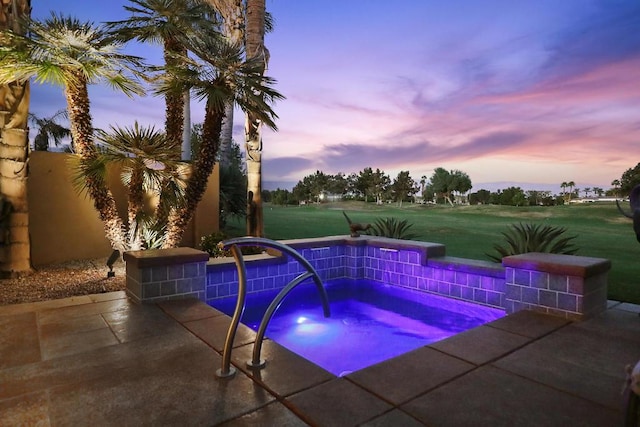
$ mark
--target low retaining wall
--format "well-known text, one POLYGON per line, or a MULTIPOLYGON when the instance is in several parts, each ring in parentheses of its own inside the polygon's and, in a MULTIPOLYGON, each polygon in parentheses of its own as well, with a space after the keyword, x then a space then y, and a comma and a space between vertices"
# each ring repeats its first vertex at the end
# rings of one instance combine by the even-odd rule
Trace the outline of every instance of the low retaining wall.
POLYGON ((127 295, 136 303, 158 302, 173 299, 196 298, 205 301, 206 271, 206 265, 210 256, 205 252, 189 248, 175 248, 171 249, 135 251, 126 252, 123 256, 126 266, 126 275, 127 295))
POLYGON ((607 306, 607 274, 611 267, 611 261, 603 259, 555 254, 541 253, 529 253, 503 258, 503 264, 506 268, 506 292, 505 309, 510 312, 528 309, 564 316, 571 319, 578 320, 592 316, 605 310, 607 306))
MULTIPOLYGON (((322 238, 281 241, 295 249, 314 266, 322 280, 345 278, 370 280, 414 289, 503 309, 510 313, 524 309, 532 309, 576 320, 591 316, 606 308, 606 277, 611 262, 602 259, 550 254, 527 254, 504 258, 502 265, 485 261, 472 260, 445 256, 445 246, 440 244, 365 236, 353 238, 346 235, 322 238)), ((138 274, 133 266, 131 272, 133 290, 127 292, 142 301, 182 297, 190 294, 211 304, 212 300, 238 294, 238 275, 233 258, 214 258, 206 265, 206 284, 199 283, 188 292, 185 286, 173 296, 168 293, 172 286, 164 284, 163 273, 156 273, 158 281, 150 281, 138 292, 140 280, 151 274, 151 279, 155 278, 152 266, 150 273, 138 274)), ((272 250, 271 254, 245 256, 247 275, 247 293, 282 288, 305 270, 297 261, 272 250)), ((141 254, 128 253, 124 255, 141 266, 141 254)), ((170 257, 155 263, 155 268, 167 262, 175 262, 178 258, 170 257)), ((164 257, 160 250, 143 258, 164 257)), ((203 252, 192 250, 191 255, 198 253, 202 263, 203 252)), ((129 289, 129 263, 127 263, 127 281, 129 289)))

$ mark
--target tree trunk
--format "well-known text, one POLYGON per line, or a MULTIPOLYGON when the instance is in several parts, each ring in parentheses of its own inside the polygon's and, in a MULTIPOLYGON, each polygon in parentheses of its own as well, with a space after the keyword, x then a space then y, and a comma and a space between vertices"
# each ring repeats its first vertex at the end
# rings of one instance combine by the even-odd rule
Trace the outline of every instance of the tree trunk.
MULTIPOLYGON (((208 0, 208 2, 214 9, 218 11, 223 18, 223 33, 228 39, 230 43, 237 45, 241 45, 244 35, 244 18, 243 13, 242 0, 208 0)), ((225 104, 225 117, 223 121, 220 139, 220 167, 230 165, 231 147, 233 136, 234 102, 231 100, 225 104)))
POLYGON ((183 113, 183 129, 182 144, 181 148, 182 156, 181 155, 182 160, 187 161, 192 160, 191 135, 191 115, 190 94, 189 90, 186 90, 183 95, 184 104, 183 113))
MULTIPOLYGON (((181 148, 183 135, 184 117, 185 97, 183 92, 178 93, 169 93, 165 95, 165 131, 167 139, 167 144, 175 150, 175 159, 178 160, 181 156, 181 148)), ((184 46, 174 39, 169 38, 164 40, 164 53, 165 65, 171 66, 177 62, 172 53, 186 53, 184 46)), ((171 223, 172 219, 177 217, 174 214, 175 209, 170 208, 166 209, 167 204, 160 200, 157 214, 157 218, 160 223, 166 223, 169 230, 177 225, 171 223)), ((162 183, 163 188, 167 183, 162 183)), ((161 193, 160 198, 164 197, 161 193)))
MULTIPOLYGON (((245 141, 248 183, 247 192, 248 197, 247 204, 247 234, 251 236, 263 237, 264 233, 263 214, 261 196, 261 173, 262 141, 262 123, 252 113, 248 112, 245 119, 245 141)), ((265 23, 265 0, 247 0, 245 51, 248 59, 258 59, 263 64, 261 72, 266 71, 269 55, 264 45, 265 23)))
POLYGON ((220 139, 220 167, 227 167, 230 163, 231 146, 233 138, 234 105, 233 101, 225 103, 225 117, 222 124, 220 139))
POLYGON ((447 202, 448 202, 453 208, 454 204, 451 198, 451 194, 447 193, 444 193, 444 197, 447 202))
POLYGON ((177 209, 172 210, 169 216, 167 236, 162 248, 167 248, 176 247, 180 242, 185 230, 195 211, 207 187, 209 177, 214 168, 215 162, 219 147, 220 132, 224 113, 213 108, 211 104, 207 103, 203 127, 203 136, 202 140, 197 158, 192 164, 192 170, 187 182, 185 193, 185 205, 177 209))
MULTIPOLYGON (((71 132, 75 145, 76 152, 82 166, 88 165, 95 157, 97 153, 93 140, 93 132, 88 93, 86 84, 82 75, 76 75, 80 83, 67 86, 65 93, 71 128, 71 132)), ((123 222, 118 213, 114 197, 103 180, 88 178, 85 186, 104 225, 106 237, 111 244, 113 249, 122 252, 128 250, 123 222)))
POLYGON ((139 223, 139 216, 144 210, 144 198, 143 183, 144 179, 141 167, 134 167, 131 173, 130 181, 128 187, 128 211, 127 213, 129 229, 129 233, 127 241, 128 250, 140 250, 142 246, 142 241, 138 221, 139 223))
MULTIPOLYGON (((29 151, 28 142, 28 116, 30 91, 29 82, 15 82, 0 86, 0 275, 4 277, 23 275, 31 272, 28 204, 27 200, 28 158, 29 151)), ((19 19, 29 17, 31 11, 30 0, 0 0, 0 29, 11 29, 16 32, 20 32, 19 19)))
MULTIPOLYGON (((179 155, 183 135, 184 115, 183 117, 185 100, 183 93, 170 93, 165 95, 166 116, 165 123, 165 130, 168 142, 171 146, 175 147, 177 151, 177 155, 179 155)), ((171 53, 185 53, 185 49, 178 41, 171 39, 166 39, 164 45, 165 58, 165 63, 170 66, 174 64, 176 60, 171 53)))

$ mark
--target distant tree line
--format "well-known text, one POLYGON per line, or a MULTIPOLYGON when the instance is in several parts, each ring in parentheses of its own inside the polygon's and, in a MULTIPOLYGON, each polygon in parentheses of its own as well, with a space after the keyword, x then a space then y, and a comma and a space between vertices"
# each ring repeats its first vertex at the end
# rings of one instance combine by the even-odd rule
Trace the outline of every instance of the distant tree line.
POLYGON ((483 189, 470 193, 472 182, 467 173, 459 170, 447 170, 440 167, 436 168, 430 177, 424 176, 418 181, 414 180, 408 171, 402 171, 392 180, 390 176, 378 168, 374 170, 368 166, 358 173, 330 175, 318 170, 299 181, 291 191, 279 188, 273 191, 263 190, 263 200, 279 205, 296 205, 302 203, 317 203, 336 200, 356 200, 380 204, 394 202, 401 206, 403 202, 426 203, 471 204, 488 204, 521 206, 536 205, 547 206, 563 204, 574 198, 579 198, 581 193, 586 197, 623 197, 628 195, 633 187, 640 184, 640 163, 624 172, 620 178, 612 181, 612 188, 605 190, 599 187, 578 188, 574 181, 563 182, 560 186, 562 190, 561 194, 554 194, 550 191, 536 190, 526 190, 514 186, 494 191, 483 189))
POLYGON ((378 203, 397 202, 400 206, 404 202, 413 200, 413 196, 418 192, 419 188, 416 183, 411 177, 408 171, 402 171, 392 180, 389 175, 379 169, 374 170, 368 166, 358 173, 347 175, 340 173, 333 175, 318 171, 313 174, 306 176, 296 184, 291 192, 284 190, 277 190, 271 194, 272 203, 281 204, 293 204, 303 202, 320 202, 338 198, 344 200, 359 200, 378 203))
POLYGON ((374 170, 370 167, 366 167, 360 172, 347 175, 343 173, 332 175, 318 170, 313 174, 306 176, 295 185, 292 191, 279 189, 263 194, 263 198, 275 204, 283 205, 310 202, 318 203, 335 199, 346 200, 356 200, 380 204, 393 202, 401 206, 406 202, 418 202, 423 200, 425 193, 432 198, 438 197, 450 200, 454 192, 463 193, 471 189, 471 181, 465 173, 458 171, 449 172, 441 168, 437 169, 429 181, 425 176, 417 183, 410 175, 409 171, 402 171, 393 179, 386 173, 378 168, 374 170))

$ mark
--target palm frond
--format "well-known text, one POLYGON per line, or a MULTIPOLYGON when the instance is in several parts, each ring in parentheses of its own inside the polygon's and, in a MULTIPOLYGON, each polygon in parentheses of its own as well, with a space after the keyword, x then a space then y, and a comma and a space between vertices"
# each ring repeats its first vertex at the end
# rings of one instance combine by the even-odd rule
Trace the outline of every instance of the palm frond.
POLYGON ((88 159, 83 159, 78 155, 74 155, 69 158, 69 165, 71 172, 71 178, 73 187, 78 194, 87 196, 89 194, 90 186, 100 183, 106 186, 107 174, 107 169, 105 160, 98 156, 88 159))
POLYGON ((144 90, 138 82, 141 76, 140 69, 145 66, 142 58, 121 53, 122 43, 114 40, 104 28, 89 21, 83 22, 75 18, 53 13, 43 21, 27 20, 27 36, 4 31, 2 37, 7 39, 9 44, 0 50, 0 81, 23 80, 34 78, 37 83, 51 83, 59 85, 89 84, 103 81, 131 96, 135 94, 144 94, 144 90))
POLYGON ((137 40, 143 42, 151 42, 162 43, 168 39, 186 38, 188 34, 198 33, 200 29, 217 25, 216 13, 206 2, 186 0, 130 0, 131 5, 127 5, 123 8, 132 14, 126 20, 106 22, 106 26, 113 38, 123 41, 137 40))

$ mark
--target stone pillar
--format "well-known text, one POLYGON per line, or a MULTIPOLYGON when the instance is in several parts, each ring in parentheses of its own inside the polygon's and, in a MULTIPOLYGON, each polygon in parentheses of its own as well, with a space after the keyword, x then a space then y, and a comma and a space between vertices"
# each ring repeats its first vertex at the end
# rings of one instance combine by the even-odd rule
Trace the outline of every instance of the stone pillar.
POLYGON ((123 257, 126 263, 126 293, 135 303, 153 303, 173 299, 195 298, 205 301, 206 274, 206 265, 210 257, 207 253, 192 248, 184 247, 180 248, 137 251, 126 252, 123 257))
POLYGON ((611 262, 605 259, 546 253, 528 253, 503 258, 502 264, 505 268, 506 289, 505 308, 508 314, 524 309, 528 309, 558 315, 573 320, 582 320, 593 316, 605 310, 607 306, 607 274, 611 267, 611 262))

